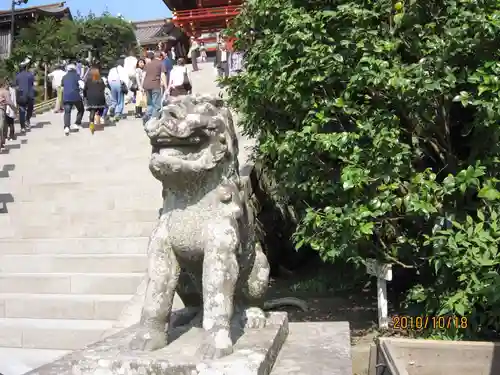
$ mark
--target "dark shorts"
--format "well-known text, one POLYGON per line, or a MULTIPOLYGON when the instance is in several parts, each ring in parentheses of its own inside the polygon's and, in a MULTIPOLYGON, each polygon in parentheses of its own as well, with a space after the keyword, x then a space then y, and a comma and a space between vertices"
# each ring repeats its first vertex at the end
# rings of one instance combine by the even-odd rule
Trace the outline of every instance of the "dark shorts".
POLYGON ((101 116, 103 115, 104 111, 105 108, 101 107, 97 108, 88 108, 89 113, 90 112, 94 112, 96 115, 101 116))

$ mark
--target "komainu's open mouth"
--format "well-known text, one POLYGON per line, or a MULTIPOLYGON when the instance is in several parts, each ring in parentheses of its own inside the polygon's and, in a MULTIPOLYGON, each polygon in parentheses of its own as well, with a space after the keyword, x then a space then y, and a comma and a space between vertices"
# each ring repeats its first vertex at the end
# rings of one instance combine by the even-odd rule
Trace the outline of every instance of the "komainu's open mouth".
POLYGON ((150 119, 145 125, 145 130, 152 146, 152 151, 150 167, 156 178, 160 179, 176 174, 204 173, 213 169, 228 155, 228 148, 227 119, 224 112, 214 105, 211 98, 191 96, 171 102, 164 106, 160 117, 150 119))
POLYGON ((151 139, 151 144, 153 147, 160 148, 189 147, 200 145, 203 141, 207 137, 198 135, 196 136, 191 136, 187 138, 179 138, 175 137, 163 136, 156 137, 151 139))

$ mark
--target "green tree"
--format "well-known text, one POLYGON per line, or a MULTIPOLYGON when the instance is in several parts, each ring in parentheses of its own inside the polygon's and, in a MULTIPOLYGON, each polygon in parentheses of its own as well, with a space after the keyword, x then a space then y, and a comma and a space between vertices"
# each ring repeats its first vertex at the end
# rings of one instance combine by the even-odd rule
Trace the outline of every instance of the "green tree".
MULTIPOLYGON (((60 23, 52 18, 44 18, 30 25, 30 27, 21 29, 21 30, 15 41, 15 48, 13 52, 13 59, 16 61, 24 60, 29 55, 34 61, 47 62, 49 63, 60 58, 63 50, 65 46, 61 37, 62 35, 66 35, 59 32, 61 27, 60 23)), ((76 36, 74 27, 68 35, 69 37, 76 36)))
POLYGON ((51 63, 61 59, 82 58, 86 57, 88 50, 105 65, 112 63, 122 54, 135 47, 137 43, 132 25, 123 19, 106 14, 100 16, 90 15, 77 17, 73 20, 56 20, 52 18, 44 18, 31 24, 30 27, 22 29, 16 40, 15 49, 13 55, 13 60, 18 62, 29 56, 35 61, 51 63))
POLYGON ((109 13, 105 13, 101 16, 96 16, 92 13, 85 17, 81 17, 76 20, 79 29, 78 38, 80 42, 91 50, 93 55, 99 59, 103 65, 108 67, 114 63, 120 55, 127 54, 129 50, 136 48, 137 42, 133 27, 129 22, 119 17, 112 17, 109 13))
POLYGON ((231 104, 242 114, 241 122, 247 133, 259 137, 258 157, 279 185, 282 195, 294 205, 301 219, 295 234, 297 247, 309 246, 318 251, 326 261, 346 261, 361 265, 367 257, 395 264, 399 275, 407 276, 397 283, 409 280, 407 299, 409 307, 428 314, 451 314, 470 318, 469 326, 449 327, 447 334, 455 337, 484 335, 499 330, 500 286, 498 245, 500 240, 500 195, 498 188, 500 121, 500 69, 498 46, 500 42, 500 4, 495 0, 391 1, 316 0, 307 2, 296 0, 252 0, 236 20, 233 32, 246 52, 246 72, 228 81, 231 104))

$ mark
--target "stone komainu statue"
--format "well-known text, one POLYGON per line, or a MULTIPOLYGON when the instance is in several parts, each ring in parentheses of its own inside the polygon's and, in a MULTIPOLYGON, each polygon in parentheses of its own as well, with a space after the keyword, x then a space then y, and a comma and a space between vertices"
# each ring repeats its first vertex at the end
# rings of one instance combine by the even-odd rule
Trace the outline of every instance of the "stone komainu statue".
POLYGON ((206 333, 206 339, 199 349, 204 358, 216 358, 232 353, 233 347, 230 332, 231 320, 239 319, 245 327, 260 328, 266 323, 263 299, 268 286, 269 270, 268 261, 254 235, 252 219, 245 196, 240 184, 238 160, 238 145, 231 114, 220 98, 209 96, 183 96, 170 99, 164 107, 160 119, 150 119, 144 127, 152 145, 150 169, 155 178, 163 183, 163 210, 157 226, 151 236, 148 251, 149 262, 147 287, 141 319, 141 328, 131 344, 132 349, 153 350, 163 347, 167 342, 166 332, 170 319, 174 294, 176 290, 187 306, 200 306, 199 318, 206 333))

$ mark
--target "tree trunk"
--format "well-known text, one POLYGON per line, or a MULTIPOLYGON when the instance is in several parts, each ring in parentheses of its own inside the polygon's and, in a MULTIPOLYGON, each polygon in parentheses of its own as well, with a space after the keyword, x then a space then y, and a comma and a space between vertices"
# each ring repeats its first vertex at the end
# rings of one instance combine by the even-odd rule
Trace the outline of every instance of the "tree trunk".
POLYGON ((47 63, 44 63, 44 101, 47 101, 48 99, 48 87, 47 83, 48 69, 47 63))

